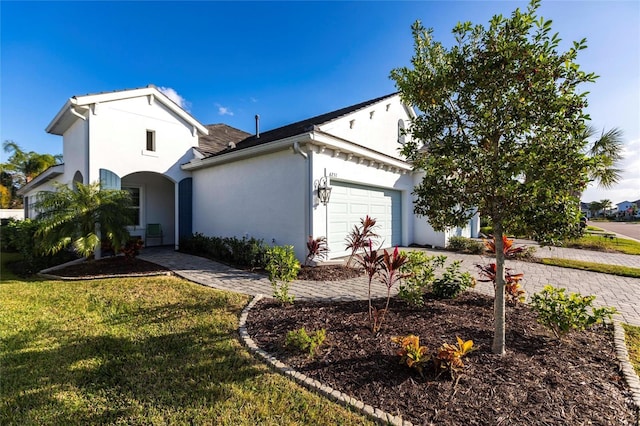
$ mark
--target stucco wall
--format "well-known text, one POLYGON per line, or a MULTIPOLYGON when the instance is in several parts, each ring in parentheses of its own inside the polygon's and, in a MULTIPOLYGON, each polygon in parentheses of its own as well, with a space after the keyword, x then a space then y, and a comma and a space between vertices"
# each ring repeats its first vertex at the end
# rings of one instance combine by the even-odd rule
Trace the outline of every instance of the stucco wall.
POLYGON ((87 129, 88 123, 78 118, 74 123, 65 133, 63 137, 63 157, 65 165, 64 174, 57 179, 60 183, 69 184, 73 179, 76 172, 79 170, 83 177, 83 184, 91 183, 88 179, 87 138, 87 129))
POLYGON ((154 100, 150 106, 147 96, 97 104, 95 113, 89 112, 90 152, 90 181, 99 180, 99 168, 107 168, 121 177, 137 171, 149 171, 165 174, 176 182, 190 175, 179 168, 181 164, 191 159, 191 148, 198 145, 197 135, 192 134, 192 127, 177 117, 159 102, 154 100), (155 131, 155 152, 146 151, 146 130, 155 131))
POLYGON ((193 231, 202 233, 208 236, 236 237, 240 238, 244 236, 264 239, 266 243, 280 245, 294 245, 298 259, 303 259, 306 254, 306 243, 307 231, 305 227, 307 181, 306 176, 307 160, 287 150, 258 157, 193 171, 193 231))
POLYGON ((397 158, 402 158, 397 149, 402 147, 398 142, 398 120, 403 119, 408 129, 410 118, 400 101, 398 95, 374 104, 341 118, 320 126, 321 130, 344 139, 397 158))

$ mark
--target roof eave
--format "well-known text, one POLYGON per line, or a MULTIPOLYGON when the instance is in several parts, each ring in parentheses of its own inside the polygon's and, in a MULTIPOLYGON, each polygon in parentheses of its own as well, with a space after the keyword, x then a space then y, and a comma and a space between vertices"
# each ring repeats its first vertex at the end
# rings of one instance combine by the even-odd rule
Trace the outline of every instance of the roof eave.
POLYGON ((21 196, 44 183, 45 183, 54 178, 63 174, 64 172, 64 164, 60 164, 52 166, 37 176, 32 180, 19 189, 17 190, 17 194, 21 196))

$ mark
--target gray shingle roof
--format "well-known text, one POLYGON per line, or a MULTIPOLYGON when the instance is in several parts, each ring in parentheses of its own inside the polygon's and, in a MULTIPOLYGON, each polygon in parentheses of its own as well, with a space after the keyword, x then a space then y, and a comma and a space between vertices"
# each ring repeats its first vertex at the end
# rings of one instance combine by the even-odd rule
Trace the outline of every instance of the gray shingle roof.
POLYGON ((251 134, 227 125, 221 123, 217 124, 204 125, 209 130, 209 135, 200 135, 198 149, 204 156, 210 156, 228 148, 229 143, 236 143, 252 135, 251 134))
POLYGON ((254 135, 249 135, 241 140, 237 141, 231 141, 236 144, 235 148, 227 148, 228 140, 225 144, 225 147, 221 150, 210 154, 209 156, 221 155, 230 152, 248 148, 276 141, 308 132, 312 130, 314 126, 320 125, 334 120, 343 116, 367 107, 397 94, 397 92, 380 97, 343 108, 320 115, 261 133, 259 139, 254 135))

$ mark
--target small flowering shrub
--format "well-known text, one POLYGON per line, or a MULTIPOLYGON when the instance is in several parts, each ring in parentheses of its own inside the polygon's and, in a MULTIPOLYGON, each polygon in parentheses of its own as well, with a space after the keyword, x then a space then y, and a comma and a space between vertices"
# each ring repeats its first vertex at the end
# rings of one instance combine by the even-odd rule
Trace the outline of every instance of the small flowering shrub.
POLYGON ((531 306, 538 316, 538 322, 552 331, 557 338, 562 336, 573 330, 583 330, 603 321, 607 318, 611 321, 612 317, 617 311, 614 307, 608 307, 596 308, 591 305, 597 296, 583 296, 578 293, 571 293, 567 296, 564 288, 556 288, 550 285, 546 285, 541 292, 534 294, 531 299, 531 306))
POLYGON ((286 337, 285 346, 289 347, 293 347, 303 352, 307 353, 309 357, 315 356, 317 351, 326 339, 326 329, 321 329, 309 334, 303 327, 297 330, 293 330, 288 332, 286 337))
POLYGON ((141 238, 130 238, 120 250, 124 255, 127 259, 131 259, 136 258, 139 254, 140 249, 143 247, 144 243, 141 238))

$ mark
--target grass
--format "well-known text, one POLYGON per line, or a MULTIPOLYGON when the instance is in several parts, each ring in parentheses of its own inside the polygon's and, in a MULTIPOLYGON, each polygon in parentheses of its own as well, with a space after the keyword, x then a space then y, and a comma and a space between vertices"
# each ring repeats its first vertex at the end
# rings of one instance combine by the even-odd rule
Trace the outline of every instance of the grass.
POLYGON ((589 225, 586 227, 586 231, 592 231, 603 232, 606 231, 602 228, 601 228, 594 226, 589 225))
MULTIPOLYGON (((0 425, 66 424, 174 424, 269 425, 336 424, 349 425, 372 424, 367 419, 310 392, 273 372, 252 357, 237 340, 238 314, 248 300, 247 296, 202 287, 174 277, 160 277, 79 281, 22 280, 8 274, 3 264, 0 286, 0 363, 2 367, 0 378, 0 425)), ((11 258, 2 256, 3 263, 11 258)))
POLYGON ((610 239, 600 236, 590 235, 586 235, 581 238, 574 240, 570 240, 566 242, 566 247, 605 251, 612 251, 635 255, 640 255, 640 242, 632 240, 620 238, 610 239))
POLYGON ((557 258, 542 258, 540 261, 542 264, 561 267, 584 270, 603 273, 614 275, 636 278, 640 278, 640 268, 636 268, 616 265, 598 263, 576 260, 557 258))
POLYGON ((627 324, 623 324, 625 331, 625 338, 631 362, 637 374, 640 375, 640 327, 627 324))

